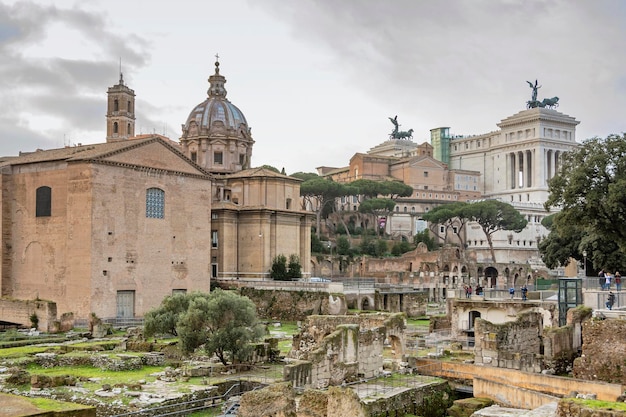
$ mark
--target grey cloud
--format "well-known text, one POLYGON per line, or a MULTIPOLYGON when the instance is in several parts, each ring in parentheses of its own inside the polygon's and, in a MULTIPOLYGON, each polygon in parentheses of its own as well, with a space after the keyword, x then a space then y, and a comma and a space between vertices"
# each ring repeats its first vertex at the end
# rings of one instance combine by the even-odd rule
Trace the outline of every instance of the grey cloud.
MULTIPOLYGON (((538 78, 545 87, 539 91, 547 97, 561 96, 562 109, 579 118, 586 117, 580 128, 602 132, 604 116, 626 106, 625 96, 617 91, 626 61, 626 26, 622 23, 626 15, 626 4, 617 0, 590 2, 579 0, 566 1, 516 0, 496 2, 468 0, 430 1, 400 0, 385 2, 375 0, 357 1, 307 0, 288 3, 278 0, 249 2, 289 25, 294 37, 305 43, 324 46, 346 81, 387 107, 418 115, 429 123, 444 119, 459 125, 474 125, 487 108, 491 115, 496 107, 504 118, 524 108, 529 95, 525 80, 538 78), (599 94, 603 96, 590 110, 588 99, 599 94)), ((493 130, 498 120, 489 119, 484 128, 493 130)), ((458 133, 484 133, 463 131, 458 133)))
MULTIPOLYGON (((55 116, 61 119, 64 126, 58 132, 46 133, 64 136, 62 132, 101 129, 104 123, 105 104, 102 97, 107 87, 115 83, 118 70, 118 58, 123 57, 125 71, 131 72, 149 62, 148 50, 149 42, 138 36, 115 33, 107 28, 107 15, 74 8, 64 8, 38 5, 31 2, 18 2, 11 6, 0 3, 0 51, 4 57, 0 64, 0 100, 16 104, 6 108, 0 128, 3 137, 11 137, 11 145, 3 144, 3 149, 13 149, 12 144, 21 143, 24 149, 51 145, 42 134, 16 125, 23 122, 23 112, 55 116), (48 27, 59 22, 78 32, 83 41, 90 44, 98 57, 94 60, 68 59, 61 57, 46 58, 27 56, 23 51, 30 46, 45 41, 48 27)), ((40 128, 35 121, 30 121, 34 129, 40 128)))

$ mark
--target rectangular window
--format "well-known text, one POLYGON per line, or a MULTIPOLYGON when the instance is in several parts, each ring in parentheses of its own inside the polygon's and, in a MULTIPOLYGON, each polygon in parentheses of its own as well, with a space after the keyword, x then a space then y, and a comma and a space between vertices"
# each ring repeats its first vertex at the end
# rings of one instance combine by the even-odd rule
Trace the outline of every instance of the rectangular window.
POLYGON ((217 164, 223 164, 223 153, 221 152, 214 152, 214 163, 217 164))
POLYGON ((218 231, 216 230, 212 230, 212 248, 218 248, 218 231))
POLYGON ((243 166, 245 163, 245 154, 240 154, 239 157, 239 165, 243 166))
POLYGON ((218 213, 212 213, 211 215, 211 219, 213 220, 217 220, 219 218, 218 213))
POLYGON ((194 163, 197 162, 197 153, 195 152, 191 152, 191 159, 194 163))
POLYGON ((150 188, 146 190, 146 218, 155 218, 164 219, 164 207, 165 199, 164 201, 165 192, 158 188, 150 188))
POLYGON ((425 178, 429 177, 428 176, 428 171, 424 171, 423 173, 425 178))
POLYGON ((185 289, 173 289, 172 291, 172 295, 181 294, 183 295, 187 293, 187 290, 185 289))
POLYGON ((36 217, 47 217, 51 216, 51 188, 47 186, 43 186, 36 189, 36 217))

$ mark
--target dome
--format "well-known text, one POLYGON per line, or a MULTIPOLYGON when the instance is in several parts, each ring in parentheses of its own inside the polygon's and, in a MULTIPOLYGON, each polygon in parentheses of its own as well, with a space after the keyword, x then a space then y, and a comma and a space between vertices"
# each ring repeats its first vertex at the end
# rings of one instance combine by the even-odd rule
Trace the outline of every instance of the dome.
POLYGON ((227 93, 224 87, 226 80, 219 72, 219 62, 215 62, 215 73, 208 78, 210 86, 207 92, 208 98, 203 102, 194 107, 182 127, 183 132, 180 141, 183 153, 190 159, 212 173, 228 174, 238 172, 250 168, 251 164, 252 150, 254 143, 246 119, 241 111, 226 98, 227 93))
POLYGON ((224 87, 226 81, 225 77, 219 74, 219 62, 215 62, 215 73, 209 77, 210 86, 207 92, 209 97, 203 102, 199 104, 192 110, 183 126, 183 138, 189 138, 200 135, 203 136, 211 136, 215 133, 222 137, 225 134, 229 136, 233 135, 242 137, 242 139, 250 139, 250 130, 247 124, 246 118, 240 110, 225 97, 227 93, 224 87))
POLYGON ((248 131, 247 122, 242 112, 234 105, 227 100, 222 98, 209 97, 209 98, 195 107, 190 113, 184 126, 188 130, 193 121, 197 125, 200 130, 209 129, 214 126, 216 121, 220 121, 220 128, 224 127, 227 129, 237 130, 241 127, 248 131))

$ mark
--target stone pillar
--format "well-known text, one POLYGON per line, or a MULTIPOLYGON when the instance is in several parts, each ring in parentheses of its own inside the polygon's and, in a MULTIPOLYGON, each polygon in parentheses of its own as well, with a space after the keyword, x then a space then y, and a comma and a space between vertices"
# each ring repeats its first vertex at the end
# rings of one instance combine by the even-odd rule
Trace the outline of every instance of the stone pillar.
POLYGON ((533 161, 532 160, 531 151, 526 149, 525 154, 525 174, 526 172, 525 179, 525 187, 528 188, 532 187, 533 183, 532 182, 533 167, 532 165, 533 161))

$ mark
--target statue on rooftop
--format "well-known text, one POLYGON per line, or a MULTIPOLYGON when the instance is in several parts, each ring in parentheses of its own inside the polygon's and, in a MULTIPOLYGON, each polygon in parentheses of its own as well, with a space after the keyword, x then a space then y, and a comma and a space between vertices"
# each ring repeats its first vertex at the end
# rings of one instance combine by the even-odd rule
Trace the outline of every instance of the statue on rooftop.
POLYGON ((538 86, 538 80, 535 80, 534 86, 532 82, 528 81, 527 82, 532 90, 532 97, 531 101, 536 103, 537 99, 538 89, 542 87, 540 86, 538 86))
POLYGON ((389 117, 389 119, 392 123, 394 125, 394 129, 389 135, 390 139, 412 139, 412 134, 414 130, 412 129, 407 130, 409 131, 399 131, 399 126, 400 126, 397 120, 397 115, 394 117, 389 117))
POLYGON ((390 135, 391 136, 393 137, 393 135, 397 134, 399 128, 399 124, 397 120, 397 115, 394 117, 389 117, 389 119, 394 126, 394 129, 390 135))
POLYGON ((532 93, 531 100, 527 102, 527 109, 536 108, 538 107, 543 108, 554 108, 558 107, 559 97, 545 98, 542 100, 537 100, 537 90, 542 86, 538 86, 538 82, 536 79, 534 84, 528 80, 527 82, 532 89, 532 93))

